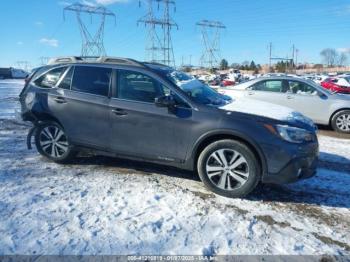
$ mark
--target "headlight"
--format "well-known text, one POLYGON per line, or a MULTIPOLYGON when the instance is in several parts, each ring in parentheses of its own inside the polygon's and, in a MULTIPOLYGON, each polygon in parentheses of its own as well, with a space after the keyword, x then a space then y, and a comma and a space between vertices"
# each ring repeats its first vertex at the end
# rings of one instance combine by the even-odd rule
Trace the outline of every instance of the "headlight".
POLYGON ((314 137, 314 134, 304 129, 294 127, 279 125, 277 125, 276 128, 279 135, 285 140, 292 143, 300 143, 313 141, 314 137))

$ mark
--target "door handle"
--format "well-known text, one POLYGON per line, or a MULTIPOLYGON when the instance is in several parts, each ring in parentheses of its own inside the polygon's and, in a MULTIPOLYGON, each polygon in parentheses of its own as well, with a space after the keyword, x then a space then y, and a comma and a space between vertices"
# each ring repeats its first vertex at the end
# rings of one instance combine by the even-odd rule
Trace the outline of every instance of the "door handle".
POLYGON ((118 116, 126 116, 128 114, 125 110, 117 108, 116 108, 112 110, 113 113, 118 116))
POLYGON ((254 92, 248 92, 249 97, 250 96, 254 95, 254 92))
POLYGON ((53 99, 55 100, 54 101, 60 104, 63 104, 67 103, 66 99, 63 97, 57 97, 53 99))
POLYGON ((293 96, 288 95, 287 98, 288 99, 290 100, 293 99, 293 96))

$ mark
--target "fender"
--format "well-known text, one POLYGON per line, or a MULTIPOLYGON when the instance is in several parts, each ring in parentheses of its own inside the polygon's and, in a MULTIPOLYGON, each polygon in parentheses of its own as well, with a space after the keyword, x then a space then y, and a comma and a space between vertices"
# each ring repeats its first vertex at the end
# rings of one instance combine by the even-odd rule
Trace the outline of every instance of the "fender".
POLYGON ((204 134, 197 140, 192 148, 191 154, 187 160, 186 162, 187 162, 190 168, 194 168, 195 166, 196 155, 199 147, 205 140, 211 137, 223 135, 221 136, 232 136, 236 137, 244 142, 247 142, 257 153, 259 158, 260 158, 262 166, 262 173, 265 174, 267 170, 266 161, 265 155, 256 141, 245 135, 240 132, 230 129, 220 129, 218 130, 211 131, 209 132, 204 134))

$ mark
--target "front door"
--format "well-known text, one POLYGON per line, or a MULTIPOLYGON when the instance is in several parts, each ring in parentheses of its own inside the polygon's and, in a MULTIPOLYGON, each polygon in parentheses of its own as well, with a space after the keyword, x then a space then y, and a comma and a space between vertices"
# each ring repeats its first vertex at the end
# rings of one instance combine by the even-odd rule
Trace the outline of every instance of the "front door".
POLYGON ((285 106, 285 93, 287 88, 288 82, 284 80, 276 80, 273 79, 269 80, 264 80, 257 83, 253 85, 250 89, 246 91, 246 97, 250 99, 268 102, 280 105, 285 106))
POLYGON ((189 146, 190 135, 187 135, 193 122, 192 111, 190 107, 184 103, 180 102, 175 110, 170 112, 168 108, 161 108, 156 106, 154 102, 155 98, 170 94, 170 89, 145 73, 141 72, 122 70, 118 70, 117 93, 110 103, 110 114, 112 127, 111 144, 113 151, 127 156, 138 157, 160 161, 179 162, 184 160, 189 146))

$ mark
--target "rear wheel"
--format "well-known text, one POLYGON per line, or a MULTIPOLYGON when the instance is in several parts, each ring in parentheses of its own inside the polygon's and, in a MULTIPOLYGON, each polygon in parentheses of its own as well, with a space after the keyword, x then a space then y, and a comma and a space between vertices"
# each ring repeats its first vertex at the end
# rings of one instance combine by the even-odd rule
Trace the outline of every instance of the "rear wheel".
POLYGON ((75 152, 72 146, 69 142, 64 130, 60 125, 54 122, 48 122, 50 123, 45 123, 39 126, 36 133, 35 137, 35 141, 38 152, 45 157, 55 162, 61 163, 65 163, 72 159, 75 155, 75 152))
POLYGON ((255 188, 260 180, 260 169, 259 164, 254 154, 245 144, 232 140, 221 140, 210 145, 202 151, 198 160, 198 172, 202 181, 208 189, 220 195, 233 198, 246 196, 255 188))
POLYGON ((343 133, 350 133, 350 110, 344 110, 335 114, 333 118, 331 123, 332 125, 332 127, 335 131, 343 133))

